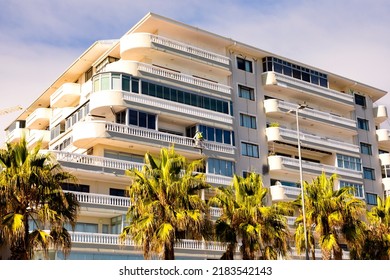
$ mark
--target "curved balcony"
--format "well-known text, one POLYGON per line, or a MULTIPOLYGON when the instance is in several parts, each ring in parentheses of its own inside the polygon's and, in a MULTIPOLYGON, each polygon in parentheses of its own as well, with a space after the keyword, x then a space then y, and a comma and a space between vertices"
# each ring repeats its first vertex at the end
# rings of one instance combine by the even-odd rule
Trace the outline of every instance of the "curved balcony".
POLYGON ((263 85, 269 90, 279 92, 282 88, 283 92, 288 92, 291 97, 303 100, 312 101, 318 103, 323 103, 325 106, 331 103, 333 108, 337 108, 339 110, 343 110, 350 111, 354 110, 354 101, 352 95, 320 86, 316 85, 275 72, 263 72, 262 77, 263 85))
MULTIPOLYGON (((353 170, 340 168, 333 166, 302 160, 302 168, 303 172, 304 180, 309 181, 314 177, 320 175, 323 171, 329 175, 334 174, 338 174, 342 178, 348 178, 362 180, 362 172, 353 170)), ((293 158, 281 156, 275 155, 277 156, 269 156, 268 160, 270 172, 276 175, 283 176, 287 174, 295 174, 298 179, 299 165, 299 160, 293 158)))
POLYGON ((29 147, 32 147, 36 145, 40 140, 41 142, 41 148, 43 148, 47 147, 47 146, 50 141, 50 131, 46 130, 30 130, 29 135, 27 138, 27 143, 29 147))
POLYGON ((281 185, 276 185, 270 186, 270 191, 272 199, 272 201, 276 202, 281 201, 290 201, 294 199, 301 193, 301 189, 299 188, 292 187, 288 186, 284 186, 280 184, 281 185))
POLYGON ((7 133, 6 138, 6 142, 13 143, 17 142, 22 138, 24 137, 26 140, 29 136, 29 129, 25 128, 16 128, 9 132, 7 133))
POLYGON ((50 97, 50 107, 61 107, 59 108, 76 106, 79 102, 81 93, 81 88, 80 84, 74 83, 64 83, 61 87, 56 90, 50 97))
POLYGON ((152 76, 156 78, 182 84, 193 89, 193 90, 197 91, 201 89, 205 91, 213 91, 217 93, 223 93, 230 97, 232 89, 228 86, 220 83, 210 81, 167 69, 149 64, 139 62, 135 61, 121 60, 107 65, 106 70, 108 72, 113 71, 131 74, 131 75, 136 76, 144 75, 148 76, 152 76))
MULTIPOLYGON (((334 152, 336 150, 346 152, 359 153, 360 151, 359 146, 349 143, 339 141, 335 140, 325 137, 321 137, 316 135, 304 133, 300 132, 300 141, 305 147, 309 147, 317 149, 322 149, 330 152, 334 152)), ((284 128, 278 127, 267 127, 266 130, 266 134, 268 141, 277 141, 294 144, 297 144, 297 134, 296 130, 292 130, 284 128)))
POLYGON ((210 65, 211 64, 218 67, 229 68, 230 60, 228 57, 203 49, 158 35, 147 33, 132 33, 121 38, 120 43, 120 50, 121 58, 127 60, 136 60, 147 53, 150 55, 163 55, 167 53, 193 60, 195 59, 200 62, 210 65))
POLYGON ((383 154, 379 154, 379 158, 380 160, 381 166, 385 166, 390 165, 390 153, 381 153, 383 154))
MULTIPOLYGON (((339 116, 318 110, 310 108, 306 108, 299 111, 300 123, 310 125, 314 123, 320 128, 344 135, 357 135, 357 128, 356 121, 351 119, 339 116)), ((295 117, 295 113, 293 113, 297 108, 297 104, 291 103, 285 101, 274 99, 268 99, 264 101, 264 106, 266 114, 273 117, 282 119, 289 118, 293 121, 295 117)))
POLYGON ((124 100, 124 93, 119 90, 105 90, 103 91, 99 91, 95 92, 90 95, 89 110, 91 115, 96 115, 101 116, 112 115, 112 110, 116 111, 120 111, 126 107, 126 103, 124 100))
POLYGON ((390 178, 382 178, 382 183, 384 187, 384 190, 388 192, 390 191, 390 178))
MULTIPOLYGON (((76 123, 73 127, 73 145, 82 148, 89 148, 98 143, 107 144, 116 144, 115 141, 119 141, 128 146, 131 143, 141 145, 139 149, 146 150, 146 147, 156 149, 156 151, 160 150, 161 146, 169 146, 174 144, 176 149, 185 151, 194 154, 199 154, 199 147, 195 146, 194 140, 191 138, 160 132, 156 130, 141 128, 142 127, 124 125, 102 121, 85 121, 76 123)), ((233 146, 214 142, 204 141, 202 144, 202 148, 204 152, 210 151, 233 155, 235 154, 235 147, 233 146)))
POLYGON ((51 117, 52 109, 50 108, 37 108, 35 111, 26 118, 26 128, 33 129, 43 129, 49 126, 49 122, 51 117))
POLYGON ((374 118, 377 123, 381 123, 388 119, 387 107, 384 105, 380 105, 374 108, 374 118))

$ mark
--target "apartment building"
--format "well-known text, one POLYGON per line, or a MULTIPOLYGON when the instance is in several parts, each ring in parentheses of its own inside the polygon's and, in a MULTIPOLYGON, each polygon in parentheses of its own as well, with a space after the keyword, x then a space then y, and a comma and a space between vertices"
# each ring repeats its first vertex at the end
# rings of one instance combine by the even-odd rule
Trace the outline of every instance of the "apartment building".
MULTIPOLYGON (((386 92, 344 77, 197 28, 154 14, 148 14, 118 40, 98 41, 88 49, 6 129, 8 142, 17 141, 25 134, 29 145, 33 146, 42 138, 43 147, 52 153, 64 168, 78 177, 80 187, 64 185, 65 190, 75 192, 82 206, 76 229, 72 234, 73 246, 69 259, 142 259, 142 254, 130 241, 124 245, 118 244, 118 234, 126 223, 126 211, 130 203, 124 194, 130 179, 123 174, 126 169, 142 167, 145 151, 157 154, 162 147, 175 146, 176 151, 190 159, 206 158, 206 179, 215 186, 228 185, 234 173, 243 176, 249 172, 262 173, 264 185, 270 187, 270 201, 293 200, 300 192, 300 166, 304 180, 310 181, 324 170, 327 174, 337 173, 339 177, 337 184, 339 188, 347 185, 355 187, 355 195, 370 204, 375 204, 377 197, 390 190, 390 174, 386 171, 390 163, 390 131, 379 127, 387 118, 386 106, 374 105, 386 92), (197 130, 202 132, 205 140, 201 149, 194 143, 193 136, 197 130)), ((219 258, 225 250, 221 244, 190 240, 184 240, 176 245, 176 257, 187 259, 208 259, 219 258)), ((220 215, 220 209, 211 209, 213 217, 220 215)), ((53 254, 52 258, 63 258, 60 254, 53 254)))

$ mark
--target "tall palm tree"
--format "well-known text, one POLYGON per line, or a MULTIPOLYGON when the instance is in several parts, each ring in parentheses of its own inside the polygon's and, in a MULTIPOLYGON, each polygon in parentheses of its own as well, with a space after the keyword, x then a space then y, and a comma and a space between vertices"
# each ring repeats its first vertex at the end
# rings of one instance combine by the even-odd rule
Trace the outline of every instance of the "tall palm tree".
POLYGON ((145 164, 141 171, 135 169, 129 170, 125 173, 130 177, 132 182, 129 188, 129 193, 131 205, 128 211, 129 226, 124 228, 121 235, 122 240, 129 236, 139 245, 143 246, 144 259, 150 259, 153 254, 160 254, 162 259, 171 260, 175 258, 174 247, 175 242, 183 238, 183 234, 191 235, 193 239, 200 239, 207 223, 207 214, 206 203, 201 199, 199 192, 209 186, 205 182, 205 174, 195 172, 204 165, 203 160, 198 160, 188 163, 186 158, 176 153, 173 147, 161 149, 159 158, 155 158, 149 153, 145 153, 145 164))
MULTIPOLYGON (((365 211, 365 205, 363 201, 355 197, 352 193, 353 189, 346 187, 338 190, 334 190, 334 185, 338 175, 334 174, 328 178, 324 172, 312 180, 311 184, 304 182, 305 204, 305 210, 309 248, 314 259, 314 250, 315 240, 318 242, 322 252, 322 259, 331 259, 333 254, 333 259, 342 259, 342 253, 341 244, 343 239, 351 249, 357 250, 364 239, 364 225, 362 218, 365 211)), ((295 235, 296 246, 300 252, 303 248, 302 240, 304 239, 303 234, 302 214, 301 212, 296 221, 297 228, 295 235)), ((294 203, 300 207, 301 205, 301 197, 300 195, 294 203)))
POLYGON ((388 197, 384 200, 378 197, 377 202, 377 206, 373 207, 367 214, 368 222, 368 227, 366 233, 366 238, 363 247, 362 254, 355 257, 358 259, 385 260, 390 260, 390 197, 388 197))
POLYGON ((258 174, 252 173, 246 178, 234 175, 231 186, 218 188, 215 196, 210 200, 210 204, 214 206, 221 207, 223 211, 221 216, 217 219, 215 228, 217 240, 227 243, 227 251, 223 254, 222 259, 233 259, 235 250, 241 240, 241 248, 242 259, 248 260, 257 258, 266 259, 275 259, 286 256, 289 248, 288 244, 289 234, 286 217, 282 215, 287 213, 289 210, 280 204, 275 204, 271 206, 265 206, 266 201, 267 189, 263 187, 261 176, 258 174))
POLYGON ((40 144, 30 151, 24 138, 15 144, 7 143, 6 149, 0 150, 0 201, 2 208, 0 219, 0 231, 11 252, 11 259, 32 259, 35 249, 40 249, 47 256, 49 248, 60 249, 67 256, 71 246, 70 236, 64 226, 68 223, 74 226, 78 211, 78 203, 74 195, 62 192, 61 182, 75 179, 71 174, 64 172, 58 164, 54 162, 49 154, 40 153, 40 144))

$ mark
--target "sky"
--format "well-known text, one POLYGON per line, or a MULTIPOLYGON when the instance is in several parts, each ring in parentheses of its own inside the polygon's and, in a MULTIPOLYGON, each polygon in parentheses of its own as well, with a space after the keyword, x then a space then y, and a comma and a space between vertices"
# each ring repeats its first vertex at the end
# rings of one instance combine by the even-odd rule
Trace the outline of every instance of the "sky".
MULTIPOLYGON (((118 39, 149 12, 155 13, 235 40, 348 78, 390 92, 390 76, 387 65, 390 61, 390 1, 386 0, 245 0, 115 0, 108 1, 93 0, 0 0, 0 110, 18 105, 25 108, 38 97, 96 40, 118 39)), ((5 141, 5 128, 20 115, 20 111, 0 116, 0 144, 5 141)), ((390 94, 376 103, 386 105, 390 114, 390 94)))

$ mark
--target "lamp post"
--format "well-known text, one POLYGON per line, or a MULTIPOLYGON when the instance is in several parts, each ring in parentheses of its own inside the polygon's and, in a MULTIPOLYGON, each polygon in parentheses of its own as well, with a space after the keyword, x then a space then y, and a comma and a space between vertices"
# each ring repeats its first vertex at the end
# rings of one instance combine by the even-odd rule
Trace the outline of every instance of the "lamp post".
POLYGON ((309 260, 308 245, 308 241, 306 224, 305 207, 304 191, 303 178, 302 164, 301 147, 300 140, 299 119, 299 110, 304 110, 307 106, 306 102, 302 104, 298 104, 298 106, 296 110, 295 109, 296 117, 297 136, 298 148, 299 168, 300 177, 301 197, 302 208, 303 224, 304 231, 305 245, 305 254, 306 260, 309 260))

